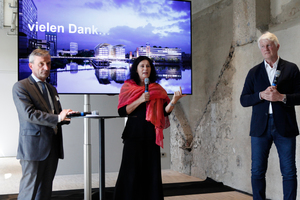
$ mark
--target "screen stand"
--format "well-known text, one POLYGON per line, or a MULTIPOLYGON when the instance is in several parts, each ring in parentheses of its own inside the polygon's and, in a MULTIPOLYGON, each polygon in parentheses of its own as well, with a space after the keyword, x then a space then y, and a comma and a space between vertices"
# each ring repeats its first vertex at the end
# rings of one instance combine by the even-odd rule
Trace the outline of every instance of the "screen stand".
MULTIPOLYGON (((90 124, 90 119, 88 118, 84 118, 84 200, 90 200, 91 198, 91 187, 92 189, 91 180, 91 143, 90 124)), ((86 112, 90 111, 90 96, 89 94, 85 94, 84 97, 84 112, 86 112)))

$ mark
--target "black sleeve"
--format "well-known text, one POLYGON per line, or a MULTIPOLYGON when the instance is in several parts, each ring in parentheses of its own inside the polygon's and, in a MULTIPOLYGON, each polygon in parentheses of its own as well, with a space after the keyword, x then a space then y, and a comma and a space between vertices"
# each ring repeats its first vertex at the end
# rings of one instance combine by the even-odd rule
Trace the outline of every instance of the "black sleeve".
POLYGON ((128 115, 126 111, 126 109, 127 105, 124 106, 118 109, 118 112, 119 116, 124 117, 128 115))
POLYGON ((164 116, 167 116, 171 114, 171 112, 169 113, 166 112, 165 109, 168 104, 169 103, 165 103, 164 106, 164 116))

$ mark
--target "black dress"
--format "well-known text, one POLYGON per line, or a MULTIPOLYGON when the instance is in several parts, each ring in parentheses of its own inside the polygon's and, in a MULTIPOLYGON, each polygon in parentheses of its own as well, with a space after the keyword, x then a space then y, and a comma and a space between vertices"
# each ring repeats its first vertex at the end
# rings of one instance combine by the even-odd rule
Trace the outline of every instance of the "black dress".
MULTIPOLYGON (((142 103, 129 115, 122 137, 124 145, 121 165, 115 189, 114 198, 116 200, 163 200, 163 194, 161 172, 161 168, 160 147, 155 142, 156 137, 155 132, 155 128, 153 124, 145 120, 146 116, 146 103, 142 103)), ((126 105, 118 110, 120 116, 126 116, 126 105)), ((166 116, 168 114, 164 112, 166 116)), ((164 105, 164 109, 165 107, 167 104, 164 105)))

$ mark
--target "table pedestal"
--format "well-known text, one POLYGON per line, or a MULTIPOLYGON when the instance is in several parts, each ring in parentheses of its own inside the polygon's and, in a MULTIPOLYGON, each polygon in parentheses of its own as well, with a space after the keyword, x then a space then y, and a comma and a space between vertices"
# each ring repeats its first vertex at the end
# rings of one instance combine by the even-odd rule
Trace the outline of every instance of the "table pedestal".
MULTIPOLYGON (((93 119, 98 119, 99 121, 99 174, 99 200, 105 200, 105 119, 120 118, 122 117, 118 116, 108 116, 90 115, 86 115, 78 118, 93 119)), ((90 200, 92 199, 91 194, 91 188, 92 190, 91 181, 91 144, 89 139, 84 145, 84 166, 85 164, 84 171, 85 182, 84 189, 84 200, 90 200)), ((90 138, 89 133, 90 135, 89 131, 85 131, 85 138, 90 138)))

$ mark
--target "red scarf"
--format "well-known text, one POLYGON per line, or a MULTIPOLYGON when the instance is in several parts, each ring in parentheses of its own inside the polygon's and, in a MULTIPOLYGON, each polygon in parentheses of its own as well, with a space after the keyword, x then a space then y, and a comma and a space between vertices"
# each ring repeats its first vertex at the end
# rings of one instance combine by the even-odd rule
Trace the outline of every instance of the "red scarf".
MULTIPOLYGON (((146 104, 146 120, 150 122, 155 126, 156 138, 156 144, 163 148, 163 129, 168 128, 170 125, 168 116, 164 116, 164 103, 169 103, 170 101, 166 91, 157 83, 150 83, 149 86, 150 99, 146 104)), ((118 109, 126 105, 130 104, 139 98, 145 91, 145 87, 137 85, 131 78, 130 80, 126 80, 121 89, 119 96, 119 102, 118 109)))

